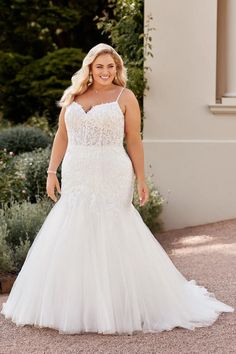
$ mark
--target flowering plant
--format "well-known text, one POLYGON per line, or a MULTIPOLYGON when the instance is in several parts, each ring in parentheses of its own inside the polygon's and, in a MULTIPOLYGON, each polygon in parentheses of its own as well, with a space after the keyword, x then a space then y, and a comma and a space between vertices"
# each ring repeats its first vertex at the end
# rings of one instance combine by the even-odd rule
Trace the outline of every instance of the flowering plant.
POLYGON ((147 203, 143 206, 140 206, 139 199, 139 197, 137 189, 137 185, 135 185, 133 199, 133 203, 136 208, 142 217, 145 223, 150 229, 153 232, 161 231, 162 229, 162 222, 159 218, 163 208, 163 204, 165 200, 161 195, 157 188, 155 186, 152 180, 152 176, 147 176, 146 181, 149 191, 149 199, 147 203))

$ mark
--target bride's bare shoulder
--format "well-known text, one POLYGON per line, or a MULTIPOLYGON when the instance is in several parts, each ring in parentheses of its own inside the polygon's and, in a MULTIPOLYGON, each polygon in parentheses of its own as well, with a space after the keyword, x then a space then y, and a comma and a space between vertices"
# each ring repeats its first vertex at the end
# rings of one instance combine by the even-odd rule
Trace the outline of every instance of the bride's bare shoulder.
POLYGON ((131 89, 128 88, 124 88, 123 93, 122 95, 125 100, 128 101, 134 102, 138 100, 137 99, 134 93, 131 89))
POLYGON ((124 88, 121 99, 121 104, 122 102, 125 106, 127 110, 128 107, 139 106, 138 101, 136 96, 132 90, 128 88, 124 88))

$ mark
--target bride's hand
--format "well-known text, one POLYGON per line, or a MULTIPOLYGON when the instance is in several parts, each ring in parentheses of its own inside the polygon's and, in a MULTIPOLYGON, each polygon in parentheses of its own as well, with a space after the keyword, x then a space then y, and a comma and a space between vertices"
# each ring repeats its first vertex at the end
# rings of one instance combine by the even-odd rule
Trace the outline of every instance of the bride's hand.
POLYGON ((137 187, 139 198, 140 206, 142 206, 146 204, 149 198, 149 191, 145 181, 139 181, 138 179, 137 183, 137 187))
POLYGON ((50 174, 49 172, 47 179, 46 188, 48 197, 50 197, 55 203, 57 200, 57 198, 55 194, 55 186, 58 193, 61 193, 60 185, 57 176, 54 174, 50 174))

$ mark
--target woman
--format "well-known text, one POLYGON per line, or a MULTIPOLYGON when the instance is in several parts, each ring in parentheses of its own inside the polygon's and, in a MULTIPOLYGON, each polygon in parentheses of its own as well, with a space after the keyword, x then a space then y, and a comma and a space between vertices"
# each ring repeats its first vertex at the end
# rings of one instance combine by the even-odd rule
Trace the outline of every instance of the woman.
POLYGON ((136 180, 141 206, 148 202, 148 189, 145 182, 143 148, 140 136, 140 112, 137 100, 131 90, 125 88, 126 80, 126 72, 121 58, 113 48, 105 44, 99 44, 90 50, 84 59, 82 67, 72 78, 72 84, 64 93, 60 101, 61 111, 59 118, 59 126, 53 144, 47 179, 47 193, 56 203, 48 215, 28 253, 24 264, 15 282, 7 301, 3 306, 2 313, 18 325, 32 324, 36 326, 56 328, 61 333, 76 333, 89 332, 123 334, 132 334, 139 331, 148 332, 158 332, 176 327, 191 329, 212 324, 218 317, 221 312, 233 312, 233 308, 216 299, 214 295, 193 280, 189 281, 178 271, 164 250, 144 223, 140 215, 132 203, 134 184, 136 180), (61 191, 56 171, 62 160, 61 191), (55 187, 61 196, 58 202, 55 193, 55 187), (123 146, 124 136, 127 144, 127 153, 123 146))

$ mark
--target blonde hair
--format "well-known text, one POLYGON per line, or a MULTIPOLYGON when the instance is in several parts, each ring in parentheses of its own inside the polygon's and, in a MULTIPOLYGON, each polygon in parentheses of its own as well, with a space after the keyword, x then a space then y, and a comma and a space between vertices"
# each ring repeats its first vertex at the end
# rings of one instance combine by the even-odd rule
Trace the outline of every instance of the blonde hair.
POLYGON ((96 58, 101 54, 107 53, 111 55, 116 65, 116 76, 113 81, 114 84, 125 87, 127 78, 126 69, 124 66, 123 61, 120 55, 116 52, 114 48, 109 45, 102 43, 100 43, 89 50, 89 51, 83 60, 81 69, 74 74, 71 79, 72 84, 65 90, 60 100, 57 104, 60 107, 65 107, 72 103, 75 97, 75 96, 83 94, 88 88, 91 84, 89 77, 90 73, 90 69, 91 65, 96 58))

